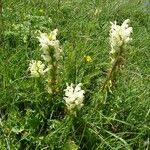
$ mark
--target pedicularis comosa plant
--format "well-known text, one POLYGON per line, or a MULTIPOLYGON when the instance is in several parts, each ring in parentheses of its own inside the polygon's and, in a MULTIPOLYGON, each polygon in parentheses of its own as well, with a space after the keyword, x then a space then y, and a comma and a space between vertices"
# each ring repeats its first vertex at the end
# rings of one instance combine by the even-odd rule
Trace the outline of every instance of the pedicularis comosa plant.
MULTIPOLYGON (((55 97, 55 95, 58 91, 57 78, 59 74, 59 70, 61 66, 60 61, 62 58, 62 48, 60 47, 60 43, 57 39, 57 34, 58 30, 56 29, 48 33, 41 33, 40 31, 40 34, 37 38, 39 41, 41 56, 44 62, 40 61, 32 60, 29 65, 29 69, 32 77, 40 77, 40 76, 44 77, 44 78, 46 82, 46 88, 49 94, 53 94, 55 97)), ((109 71, 103 84, 102 89, 110 92, 112 88, 114 85, 116 79, 117 73, 121 70, 124 63, 125 56, 125 52, 129 43, 132 39, 130 36, 132 32, 132 28, 128 25, 130 21, 129 19, 128 19, 123 22, 121 26, 117 25, 117 24, 116 20, 113 24, 111 21, 110 38, 110 47, 111 45, 110 57, 111 61, 110 62, 110 66, 109 71)), ((68 112, 72 114, 76 114, 76 111, 81 109, 84 104, 83 103, 85 91, 81 89, 82 82, 76 85, 75 86, 72 82, 70 86, 69 86, 67 82, 67 88, 63 91, 65 91, 65 94, 64 98, 68 112)))

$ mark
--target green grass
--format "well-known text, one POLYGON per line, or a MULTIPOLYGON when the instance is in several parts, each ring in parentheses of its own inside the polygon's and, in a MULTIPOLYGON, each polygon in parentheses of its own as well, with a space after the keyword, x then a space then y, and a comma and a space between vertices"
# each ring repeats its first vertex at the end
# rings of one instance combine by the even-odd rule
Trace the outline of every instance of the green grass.
POLYGON ((72 150, 76 149, 91 150, 146 150, 150 149, 150 62, 149 58, 150 54, 150 2, 147 0, 143 1, 133 0, 41 0, 31 0, 5 0, 3 3, 3 9, 1 17, 0 34, 0 149, 3 150, 55 150, 59 149, 66 150, 72 150), (40 30, 44 32, 48 32, 56 28, 60 31, 58 37, 61 43, 63 51, 63 65, 62 72, 59 76, 60 92, 54 97, 47 93, 43 84, 43 80, 31 78, 27 70, 29 61, 33 59, 40 59, 39 43, 36 37, 37 35, 36 31, 40 30), (116 21, 120 24, 128 17, 131 21, 131 25, 133 28, 133 40, 126 53, 126 62, 123 70, 117 77, 117 84, 112 94, 101 93, 101 88, 105 79, 107 71, 109 67, 109 54, 110 48, 109 39, 110 21, 116 21), (78 112, 77 117, 70 117, 66 112, 66 107, 63 98, 64 93, 63 89, 66 87, 66 82, 71 83, 77 83, 82 82, 85 93, 84 107, 78 112), (84 59, 87 55, 91 56, 92 62, 86 63, 84 59), (95 15, 96 9, 99 12, 95 15))

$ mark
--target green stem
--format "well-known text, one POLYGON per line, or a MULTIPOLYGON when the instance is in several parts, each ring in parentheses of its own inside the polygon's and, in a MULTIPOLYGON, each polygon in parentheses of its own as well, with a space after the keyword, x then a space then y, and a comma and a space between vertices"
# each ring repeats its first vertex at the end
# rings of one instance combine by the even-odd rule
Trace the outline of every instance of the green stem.
POLYGON ((120 50, 116 58, 115 59, 114 63, 113 63, 112 67, 111 67, 109 72, 104 83, 102 87, 102 91, 108 86, 108 82, 113 79, 115 75, 116 69, 119 65, 119 63, 118 63, 120 60, 122 56, 123 50, 123 45, 122 47, 121 45, 120 50))
POLYGON ((49 85, 48 85, 51 89, 52 90, 52 94, 54 94, 55 96, 57 89, 56 91, 57 77, 57 64, 56 60, 54 56, 54 49, 51 49, 50 53, 51 59, 51 63, 48 65, 51 65, 51 70, 50 75, 49 79, 50 77, 49 81, 49 85))

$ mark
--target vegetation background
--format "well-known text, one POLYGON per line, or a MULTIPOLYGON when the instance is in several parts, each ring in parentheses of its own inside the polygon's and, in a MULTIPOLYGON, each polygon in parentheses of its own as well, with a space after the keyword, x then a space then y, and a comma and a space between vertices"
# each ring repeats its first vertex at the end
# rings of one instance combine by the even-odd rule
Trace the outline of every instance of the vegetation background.
POLYGON ((53 150, 57 149, 68 150, 75 150, 79 149, 88 150, 146 150, 150 149, 150 0, 1 0, 2 4, 0 26, 0 150, 53 150), (40 79, 31 78, 27 70, 30 59, 40 59, 39 44, 37 38, 37 30, 44 32, 50 32, 56 28, 60 31, 57 38, 60 40, 63 50, 63 66, 62 73, 59 78, 60 92, 54 97, 47 93, 40 79), (117 78, 117 83, 111 94, 102 93, 101 90, 110 63, 109 54, 110 48, 109 39, 110 21, 117 21, 119 25, 128 17, 131 21, 131 25, 133 28, 133 41, 126 52, 126 62, 124 68, 117 78), (84 108, 74 117, 67 115, 65 105, 63 98, 64 92, 63 90, 66 86, 66 82, 71 83, 76 83, 83 82, 85 93, 84 108), (93 61, 86 61, 86 56, 90 56, 93 61))

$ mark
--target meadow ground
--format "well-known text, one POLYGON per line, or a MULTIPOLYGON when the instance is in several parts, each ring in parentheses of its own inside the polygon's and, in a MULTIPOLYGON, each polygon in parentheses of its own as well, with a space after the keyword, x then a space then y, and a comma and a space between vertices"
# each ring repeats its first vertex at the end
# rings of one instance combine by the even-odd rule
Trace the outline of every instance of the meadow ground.
POLYGON ((88 150, 146 150, 150 149, 150 0, 51 0, 2 0, 0 32, 0 150, 55 150, 59 149, 66 150, 75 150, 79 149, 88 150), (31 78, 28 69, 30 59, 41 60, 39 43, 37 38, 39 29, 43 32, 49 32, 57 28, 59 30, 57 38, 60 42, 63 52, 62 68, 59 77, 59 90, 55 96, 48 94, 41 78, 31 78), (126 51, 126 58, 124 67, 118 75, 116 84, 111 93, 101 91, 110 63, 109 53, 111 48, 109 41, 110 21, 116 21, 120 24, 126 19, 130 19, 133 30, 132 36, 133 40, 126 51), (64 90, 66 87, 66 82, 76 84, 81 82, 85 91, 84 105, 76 116, 72 116, 67 113, 64 98, 64 90), (87 60, 88 55, 89 61, 87 60))

